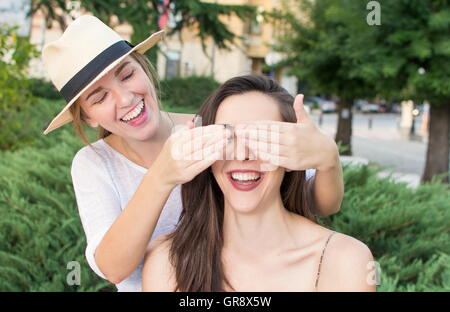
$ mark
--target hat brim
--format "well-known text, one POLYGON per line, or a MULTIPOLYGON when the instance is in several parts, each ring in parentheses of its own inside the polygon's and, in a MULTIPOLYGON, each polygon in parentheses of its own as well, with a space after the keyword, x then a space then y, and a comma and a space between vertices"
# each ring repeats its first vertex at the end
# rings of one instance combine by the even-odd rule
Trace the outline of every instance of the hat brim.
POLYGON ((104 76, 130 54, 135 51, 141 54, 145 53, 149 49, 155 45, 164 35, 164 30, 160 30, 149 37, 148 38, 132 48, 132 49, 117 59, 109 65, 102 71, 89 83, 75 96, 69 101, 66 105, 51 122, 48 127, 44 130, 43 134, 45 135, 54 130, 72 121, 73 120, 72 115, 69 109, 71 106, 80 96, 82 94, 96 82, 104 76))

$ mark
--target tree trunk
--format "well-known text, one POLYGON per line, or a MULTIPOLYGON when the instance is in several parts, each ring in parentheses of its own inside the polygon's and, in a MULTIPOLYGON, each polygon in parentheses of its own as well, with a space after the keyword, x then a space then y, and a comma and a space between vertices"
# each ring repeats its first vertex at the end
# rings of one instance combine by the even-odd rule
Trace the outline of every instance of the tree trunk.
MULTIPOLYGON (((450 121, 450 103, 439 106, 430 105, 429 134, 425 169, 422 177, 422 181, 430 181, 433 176, 449 172, 449 133, 450 129, 449 125, 450 121)), ((444 183, 449 183, 449 179, 447 175, 446 177, 441 179, 444 183)))
POLYGON ((352 109, 353 99, 340 99, 338 106, 338 123, 337 130, 335 138, 336 143, 342 142, 340 143, 346 147, 346 151, 342 152, 341 151, 341 155, 352 155, 351 143, 352 129, 352 109))

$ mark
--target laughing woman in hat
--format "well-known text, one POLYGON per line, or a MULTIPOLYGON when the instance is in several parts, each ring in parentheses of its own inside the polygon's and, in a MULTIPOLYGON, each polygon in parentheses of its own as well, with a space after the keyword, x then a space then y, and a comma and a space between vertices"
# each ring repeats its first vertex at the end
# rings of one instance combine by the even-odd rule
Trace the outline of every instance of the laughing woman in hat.
MULTIPOLYGON (((220 148, 230 134, 230 130, 218 125, 194 128, 192 120, 193 115, 162 112, 158 98, 158 81, 154 69, 143 54, 161 39, 163 31, 156 32, 138 45, 133 46, 121 38, 117 33, 93 16, 82 16, 71 23, 59 39, 45 46, 42 52, 44 64, 52 81, 65 99, 67 103, 60 113, 54 118, 44 132, 44 134, 72 121, 75 131, 87 145, 78 151, 73 159, 71 172, 79 213, 87 239, 86 258, 95 273, 115 284, 119 291, 140 291, 143 258, 150 241, 163 234, 173 231, 177 225, 182 207, 180 191, 180 185, 189 181, 221 157, 220 148), (99 139, 93 143, 89 142, 83 132, 83 123, 99 128, 99 139), (184 151, 183 157, 173 157, 172 152, 175 147, 193 143, 194 151, 184 151), (180 131, 172 131, 177 127, 182 127, 180 131), (202 158, 195 155, 209 155, 202 158)), ((321 133, 311 122, 299 131, 282 135, 300 141, 304 138, 318 144, 306 144, 300 147, 291 140, 291 146, 287 148, 289 163, 285 164, 287 170, 303 170, 307 168, 317 168, 308 172, 312 178, 308 179, 310 195, 314 197, 316 215, 329 215, 338 212, 343 194, 342 172, 336 146, 333 141, 321 133)), ((305 118, 302 104, 297 104, 296 109, 298 122, 305 118)))

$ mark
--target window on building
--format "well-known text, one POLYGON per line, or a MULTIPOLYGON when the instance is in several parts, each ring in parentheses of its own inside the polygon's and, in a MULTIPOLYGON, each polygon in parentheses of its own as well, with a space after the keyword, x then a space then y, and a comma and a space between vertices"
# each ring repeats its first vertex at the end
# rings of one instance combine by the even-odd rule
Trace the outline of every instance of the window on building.
POLYGON ((165 78, 168 79, 172 78, 177 77, 180 75, 180 52, 176 51, 168 51, 166 54, 166 61, 165 78))

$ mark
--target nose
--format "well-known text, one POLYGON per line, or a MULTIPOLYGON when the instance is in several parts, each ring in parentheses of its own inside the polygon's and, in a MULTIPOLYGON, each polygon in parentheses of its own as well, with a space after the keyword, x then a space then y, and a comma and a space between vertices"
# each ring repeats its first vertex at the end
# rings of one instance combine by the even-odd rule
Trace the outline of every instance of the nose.
POLYGON ((116 86, 114 89, 115 96, 116 98, 117 108, 121 110, 121 108, 125 110, 132 107, 133 103, 134 94, 122 86, 116 86))

